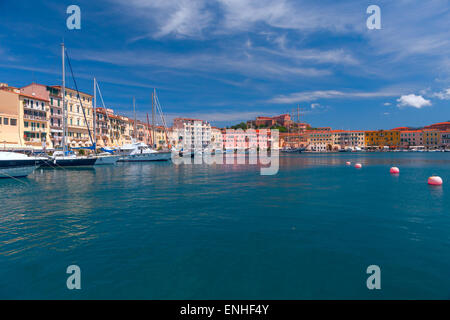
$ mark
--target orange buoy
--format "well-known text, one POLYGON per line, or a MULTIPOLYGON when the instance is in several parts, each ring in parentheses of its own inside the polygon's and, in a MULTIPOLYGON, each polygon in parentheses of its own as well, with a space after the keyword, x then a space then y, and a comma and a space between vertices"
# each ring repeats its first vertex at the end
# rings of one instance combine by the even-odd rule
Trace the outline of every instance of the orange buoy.
POLYGON ((429 185, 440 186, 443 184, 443 181, 441 177, 437 176, 432 176, 428 178, 428 183, 429 185))
POLYGON ((360 169, 358 168, 362 168, 362 164, 358 163, 356 163, 355 166, 355 168, 360 169))
POLYGON ((400 171, 398 167, 391 167, 390 169, 390 173, 393 174, 399 174, 400 171))
POLYGON ((347 161, 349 162, 346 162, 346 165, 349 165, 347 166, 351 165, 351 162, 347 161))

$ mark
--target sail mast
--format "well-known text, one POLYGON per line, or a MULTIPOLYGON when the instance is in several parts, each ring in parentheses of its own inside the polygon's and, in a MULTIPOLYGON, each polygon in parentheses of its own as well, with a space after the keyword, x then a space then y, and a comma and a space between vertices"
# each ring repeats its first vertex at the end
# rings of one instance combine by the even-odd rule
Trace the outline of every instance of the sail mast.
POLYGON ((134 120, 134 137, 136 140, 137 141, 136 122, 136 117, 135 102, 135 97, 133 97, 133 104, 134 120))
POLYGON ((64 155, 65 155, 67 151, 66 142, 66 116, 65 95, 65 47, 64 43, 61 44, 62 54, 62 92, 63 110, 63 114, 62 112, 63 118, 63 127, 62 144, 64 155))
POLYGON ((151 135, 150 127, 149 116, 147 112, 147 137, 148 139, 147 144, 151 144, 152 146, 153 142, 153 139, 151 135))
POLYGON ((156 144, 155 129, 155 113, 154 108, 155 92, 155 88, 152 94, 152 131, 153 137, 152 141, 153 145, 152 147, 156 148, 156 144))
MULTIPOLYGON (((93 130, 94 132, 93 134, 95 145, 97 141, 96 128, 96 90, 96 79, 94 76, 94 93, 93 110, 93 130)), ((95 150, 94 150, 95 152, 97 151, 95 150)))

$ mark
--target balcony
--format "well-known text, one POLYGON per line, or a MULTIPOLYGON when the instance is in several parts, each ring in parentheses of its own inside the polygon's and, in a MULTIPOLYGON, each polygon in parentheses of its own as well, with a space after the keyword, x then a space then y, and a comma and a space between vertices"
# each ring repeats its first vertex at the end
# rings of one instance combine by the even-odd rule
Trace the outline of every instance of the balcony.
POLYGON ((34 115, 24 114, 24 119, 30 120, 41 121, 47 121, 47 118, 44 116, 38 116, 34 115))

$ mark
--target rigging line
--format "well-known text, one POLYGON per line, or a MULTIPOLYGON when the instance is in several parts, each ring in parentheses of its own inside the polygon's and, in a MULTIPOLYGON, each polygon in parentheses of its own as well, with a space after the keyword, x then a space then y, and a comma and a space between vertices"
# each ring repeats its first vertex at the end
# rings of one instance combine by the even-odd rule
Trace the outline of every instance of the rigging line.
POLYGON ((168 143, 168 130, 166 122, 162 112, 162 109, 160 104, 159 99, 156 93, 156 89, 155 91, 155 95, 156 99, 155 100, 158 111, 160 115, 161 120, 162 120, 165 132, 166 143, 168 143))
POLYGON ((4 172, 1 172, 0 175, 3 175, 9 178, 11 178, 22 183, 26 185, 30 184, 28 183, 27 183, 19 179, 4 172))
MULTIPOLYGON (((105 109, 105 113, 108 121, 110 123, 111 121, 108 115, 108 113, 106 109, 106 108, 102 95, 98 82, 99 81, 96 81, 96 85, 100 96, 103 107, 105 109)), ((112 138, 112 142, 114 142, 114 138, 112 134, 110 135, 112 138)), ((112 128, 111 131, 112 133, 112 128)), ((108 127, 108 124, 107 125, 108 127)))
POLYGON ((93 140, 87 119, 83 105, 81 101, 81 99, 77 84, 75 79, 69 56, 68 57, 67 49, 65 49, 65 54, 67 58, 69 67, 71 72, 72 77, 77 93, 77 97, 81 106, 83 113, 83 114, 90 139, 93 146, 95 147, 95 143, 93 140))

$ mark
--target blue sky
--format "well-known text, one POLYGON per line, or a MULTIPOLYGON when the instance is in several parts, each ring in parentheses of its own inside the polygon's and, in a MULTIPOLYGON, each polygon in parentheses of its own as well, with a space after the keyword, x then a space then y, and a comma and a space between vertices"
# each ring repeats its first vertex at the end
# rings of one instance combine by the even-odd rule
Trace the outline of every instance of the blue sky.
POLYGON ((331 126, 336 129, 386 129, 402 125, 419 126, 450 119, 450 8, 448 0, 413 1, 402 0, 385 1, 197 0, 122 0, 70 1, 22 0, 10 1, 0 0, 0 81, 15 86, 23 86, 33 81, 46 84, 60 84, 60 42, 65 39, 80 89, 92 93, 92 77, 98 78, 106 104, 117 112, 131 115, 132 96, 136 96, 138 113, 142 118, 150 109, 151 88, 157 88, 161 104, 169 120, 177 116, 200 117, 222 127, 254 118, 258 115, 274 115, 293 111, 299 105, 302 111, 301 119, 315 126, 331 126), (67 30, 66 25, 66 7, 76 3, 81 9, 81 30, 67 30), (381 9, 381 30, 370 30, 366 27, 367 7, 376 3, 381 9))

